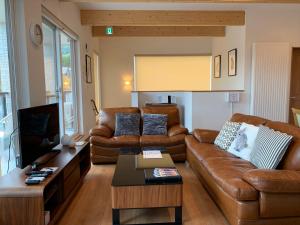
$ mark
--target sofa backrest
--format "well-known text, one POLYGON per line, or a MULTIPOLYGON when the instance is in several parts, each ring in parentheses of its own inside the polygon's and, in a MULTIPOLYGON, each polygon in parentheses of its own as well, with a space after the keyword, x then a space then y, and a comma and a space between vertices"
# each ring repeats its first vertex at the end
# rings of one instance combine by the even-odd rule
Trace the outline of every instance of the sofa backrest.
POLYGON ((291 144, 290 144, 288 149, 284 156, 284 157, 280 164, 278 168, 280 169, 291 170, 300 170, 300 128, 296 127, 296 126, 285 123, 280 122, 268 121, 266 124, 266 126, 277 131, 278 131, 289 134, 289 135, 293 136, 293 138, 291 144))
POLYGON ((119 107, 117 108, 105 108, 100 111, 99 117, 100 125, 103 125, 108 127, 113 131, 115 131, 115 117, 116 113, 140 113, 140 112, 139 108, 133 107, 119 107))
POLYGON ((167 114, 168 116, 168 128, 170 128, 172 126, 180 124, 180 120, 179 111, 177 107, 175 106, 156 106, 152 107, 145 107, 141 108, 141 111, 142 119, 144 114, 167 114))
POLYGON ((300 170, 300 128, 294 126, 286 123, 280 122, 271 121, 260 117, 248 115, 240 114, 237 113, 232 116, 231 121, 234 122, 243 122, 257 126, 262 125, 266 126, 276 131, 279 131, 293 136, 293 139, 283 159, 278 167, 278 169, 294 170, 300 170))
POLYGON ((242 122, 250 124, 257 126, 261 125, 265 125, 266 124, 268 120, 260 117, 250 115, 246 115, 237 113, 232 116, 230 121, 235 122, 242 123, 242 122))

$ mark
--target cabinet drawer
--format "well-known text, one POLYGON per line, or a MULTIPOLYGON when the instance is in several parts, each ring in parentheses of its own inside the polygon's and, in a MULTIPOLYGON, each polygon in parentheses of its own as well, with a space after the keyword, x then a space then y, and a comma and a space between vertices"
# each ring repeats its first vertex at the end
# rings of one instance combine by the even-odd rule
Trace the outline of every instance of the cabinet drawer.
POLYGON ((70 193, 74 188, 76 186, 80 179, 80 168, 78 164, 77 166, 68 177, 68 178, 64 180, 64 199, 66 199, 70 193))
POLYGON ((70 175, 72 173, 76 166, 78 167, 79 165, 79 157, 77 156, 65 167, 64 172, 64 179, 66 180, 70 175))

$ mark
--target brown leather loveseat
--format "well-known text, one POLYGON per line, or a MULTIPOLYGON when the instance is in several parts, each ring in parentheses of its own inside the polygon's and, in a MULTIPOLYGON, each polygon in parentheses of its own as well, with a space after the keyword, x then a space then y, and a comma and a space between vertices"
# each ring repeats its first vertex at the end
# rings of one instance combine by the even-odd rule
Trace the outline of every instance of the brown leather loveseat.
POLYGON ((231 225, 300 225, 300 129, 291 125, 284 123, 271 121, 257 117, 238 114, 234 114, 230 121, 239 122, 244 122, 255 125, 263 124, 275 130, 289 134, 294 137, 279 167, 275 170, 266 170, 258 169, 249 162, 238 158, 227 152, 219 149, 213 144, 214 140, 218 134, 218 131, 196 129, 193 134, 186 136, 187 152, 187 160, 217 204, 221 209, 231 225))
MULTIPOLYGON (((180 124, 179 112, 177 107, 165 107, 145 107, 140 109, 135 107, 119 108, 108 108, 101 110, 100 114, 99 123, 95 128, 91 129, 90 134, 90 138, 92 157, 92 161, 94 164, 101 163, 112 163, 116 162, 121 148, 128 147, 134 147, 132 148, 152 146, 161 147, 165 147, 167 152, 169 152, 175 161, 185 161, 186 157, 186 152, 185 137, 188 132, 186 128, 183 128, 180 124), (144 114, 168 114, 168 122, 167 126, 168 132, 167 136, 161 135, 129 136, 114 136, 115 126, 115 119, 116 113, 140 113, 142 119, 144 114)), ((141 122, 141 132, 142 130, 142 121, 141 122)))

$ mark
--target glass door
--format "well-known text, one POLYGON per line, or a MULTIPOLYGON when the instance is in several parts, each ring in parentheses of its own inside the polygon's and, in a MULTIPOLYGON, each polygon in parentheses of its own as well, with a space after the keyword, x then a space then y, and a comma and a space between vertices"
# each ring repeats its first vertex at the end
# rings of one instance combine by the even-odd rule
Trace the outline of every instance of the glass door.
POLYGON ((12 51, 10 44, 9 20, 7 20, 9 6, 8 5, 9 1, 0 0, 0 176, 6 174, 10 170, 16 167, 15 154, 13 145, 15 144, 13 138, 17 131, 14 127, 14 113, 16 106, 15 107, 14 95, 11 91, 13 86, 10 63, 10 58, 12 51))
POLYGON ((43 45, 44 49, 44 61, 46 89, 47 103, 49 104, 58 102, 60 106, 60 118, 61 134, 67 134, 71 136, 78 133, 78 126, 76 86, 76 73, 75 40, 71 38, 68 34, 64 32, 46 19, 44 19, 43 24, 44 41, 43 45))
POLYGON ((62 95, 62 105, 64 121, 64 133, 70 135, 77 133, 77 120, 76 99, 75 91, 76 85, 74 60, 75 56, 74 45, 74 40, 64 33, 62 31, 60 34, 60 46, 61 68, 61 79, 62 83, 61 87, 62 95))

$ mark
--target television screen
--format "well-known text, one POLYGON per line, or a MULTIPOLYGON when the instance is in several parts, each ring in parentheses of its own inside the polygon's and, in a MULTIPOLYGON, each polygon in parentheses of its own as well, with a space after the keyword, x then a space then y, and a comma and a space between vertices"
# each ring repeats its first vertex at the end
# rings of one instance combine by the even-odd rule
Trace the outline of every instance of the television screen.
POLYGON ((18 110, 19 136, 20 152, 20 156, 19 167, 23 168, 33 163, 36 159, 52 150, 54 147, 60 143, 59 124, 59 108, 58 104, 50 104, 47 105, 29 108, 23 109, 18 110))

